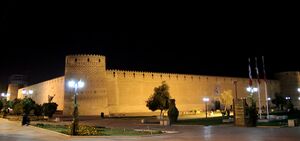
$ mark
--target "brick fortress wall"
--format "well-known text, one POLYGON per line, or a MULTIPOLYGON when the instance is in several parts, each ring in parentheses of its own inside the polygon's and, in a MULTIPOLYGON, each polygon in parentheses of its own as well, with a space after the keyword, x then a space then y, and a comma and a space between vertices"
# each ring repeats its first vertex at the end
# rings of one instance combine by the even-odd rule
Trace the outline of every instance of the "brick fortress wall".
POLYGON ((50 96, 54 96, 52 102, 54 102, 58 104, 58 110, 63 110, 64 108, 64 76, 63 76, 49 80, 36 84, 26 87, 22 88, 18 90, 18 98, 22 99, 23 98, 26 96, 21 92, 24 90, 32 90, 33 92, 33 94, 28 96, 31 97, 36 103, 40 104, 47 103, 48 101, 48 95, 50 96))
MULTIPOLYGON (((235 88, 232 81, 237 81, 237 88, 238 98, 246 97, 249 93, 245 90, 248 85, 248 79, 246 78, 225 77, 183 74, 162 73, 152 72, 122 71, 124 70, 106 70, 105 56, 97 55, 71 55, 66 57, 65 64, 65 76, 54 79, 30 86, 25 89, 34 89, 33 99, 39 103, 43 102, 47 102, 48 95, 55 93, 54 102, 59 103, 59 109, 63 109, 63 115, 71 115, 73 110, 73 103, 74 89, 69 88, 66 84, 70 80, 81 80, 85 82, 85 87, 78 91, 77 101, 78 103, 80 115, 99 115, 102 111, 106 114, 125 113, 150 113, 145 102, 153 93, 153 89, 158 86, 164 81, 170 86, 170 94, 172 98, 176 99, 176 105, 180 111, 203 110, 205 105, 201 98, 208 97, 212 100, 218 100, 222 92, 226 90, 232 90, 233 97, 235 97, 235 88)), ((273 97, 274 93, 280 91, 279 81, 275 80, 270 80, 268 84, 268 92, 270 97, 273 97)), ((261 95, 261 101, 262 105, 265 105, 265 92, 264 87, 261 83, 260 87, 261 95)), ((18 97, 22 97, 22 89, 19 89, 18 97)), ((257 100, 257 93, 253 95, 257 100)))
MULTIPOLYGON (((199 75, 177 74, 146 72, 127 71, 117 70, 107 70, 106 75, 108 86, 107 84, 108 95, 110 95, 114 98, 110 100, 113 102, 110 106, 110 113, 126 113, 145 112, 149 112, 145 102, 154 91, 153 89, 161 84, 162 81, 166 81, 170 88, 170 94, 172 98, 176 99, 176 104, 179 110, 179 111, 202 110, 205 108, 204 102, 202 101, 203 97, 208 97, 212 100, 219 100, 220 94, 225 90, 232 90, 233 97, 235 97, 235 89, 232 81, 237 81, 237 90, 238 98, 247 97, 249 93, 246 91, 246 87, 248 87, 248 78, 221 77, 199 75)), ((279 81, 271 80, 268 86, 268 92, 271 97, 275 92, 279 92, 279 81)), ((261 100, 262 106, 265 105, 265 92, 262 84, 260 88, 261 94, 261 100)), ((253 96, 257 99, 257 94, 253 96)))

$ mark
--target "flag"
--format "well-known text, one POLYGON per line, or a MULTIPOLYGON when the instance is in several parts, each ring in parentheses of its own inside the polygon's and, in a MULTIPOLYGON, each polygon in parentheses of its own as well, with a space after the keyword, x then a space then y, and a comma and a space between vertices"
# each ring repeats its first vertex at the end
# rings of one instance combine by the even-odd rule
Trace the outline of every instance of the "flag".
POLYGON ((257 57, 255 57, 255 62, 256 68, 255 66, 257 76, 257 80, 260 85, 259 72, 259 71, 257 63, 257 57))
POLYGON ((263 55, 262 57, 262 61, 263 69, 263 73, 264 81, 267 82, 266 74, 265 70, 264 57, 263 55))
POLYGON ((252 80, 251 67, 251 62, 249 57, 248 59, 249 65, 248 70, 249 68, 249 86, 252 87, 252 80))

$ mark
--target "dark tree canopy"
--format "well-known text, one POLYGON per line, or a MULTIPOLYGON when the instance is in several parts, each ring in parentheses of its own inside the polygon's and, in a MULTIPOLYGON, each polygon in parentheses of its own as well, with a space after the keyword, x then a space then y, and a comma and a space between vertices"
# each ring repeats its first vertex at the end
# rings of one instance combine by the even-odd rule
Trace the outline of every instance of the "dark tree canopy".
POLYGON ((283 98, 285 97, 282 97, 279 93, 278 95, 276 92, 275 97, 272 101, 273 105, 274 103, 278 109, 282 110, 284 105, 286 105, 286 99, 283 98))
POLYGON ((169 107, 170 94, 169 93, 169 87, 164 80, 162 83, 163 84, 158 87, 156 87, 155 86, 153 96, 152 94, 146 102, 147 104, 146 106, 152 111, 160 110, 162 114, 163 109, 164 110, 167 110, 169 107))

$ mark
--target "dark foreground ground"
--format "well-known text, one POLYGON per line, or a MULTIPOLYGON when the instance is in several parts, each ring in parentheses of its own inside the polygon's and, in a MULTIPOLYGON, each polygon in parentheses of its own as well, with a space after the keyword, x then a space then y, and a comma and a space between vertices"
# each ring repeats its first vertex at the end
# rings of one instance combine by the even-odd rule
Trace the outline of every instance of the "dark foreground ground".
MULTIPOLYGON (((53 132, 29 126, 21 126, 19 122, 13 121, 9 121, 5 119, 0 119, 0 141, 44 141, 63 140, 67 140, 100 141, 130 140, 157 141, 193 141, 197 140, 206 141, 206 140, 213 141, 299 141, 300 137, 300 127, 290 128, 253 128, 235 127, 231 125, 207 126, 192 125, 188 126, 181 125, 165 126, 161 126, 153 124, 141 124, 139 119, 129 118, 111 119, 83 118, 81 122, 83 124, 87 124, 101 126, 120 128, 128 128, 151 129, 156 129, 168 131, 177 131, 177 133, 168 133, 160 135, 147 136, 121 137, 71 137, 63 135, 53 132)), ((71 121, 65 121, 64 123, 68 123, 71 121)))

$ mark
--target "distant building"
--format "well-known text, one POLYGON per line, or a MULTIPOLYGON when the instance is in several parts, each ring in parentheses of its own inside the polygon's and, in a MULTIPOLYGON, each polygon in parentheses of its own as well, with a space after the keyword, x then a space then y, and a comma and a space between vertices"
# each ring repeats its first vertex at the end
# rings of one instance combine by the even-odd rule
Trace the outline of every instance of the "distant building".
MULTIPOLYGON (((56 78, 23 88, 18 90, 18 98, 24 98, 23 90, 32 90, 34 94, 30 95, 36 102, 41 104, 48 101, 48 96, 54 96, 53 101, 59 105, 58 109, 63 111, 63 115, 71 115, 73 107, 73 97, 74 91, 66 86, 68 80, 81 80, 85 82, 85 87, 81 89, 77 97, 80 115, 98 115, 102 112, 109 115, 120 114, 149 114, 153 113, 146 107, 145 101, 153 94, 153 89, 158 86, 164 81, 170 86, 170 94, 172 99, 176 99, 176 104, 180 112, 186 112, 194 110, 204 110, 206 104, 201 100, 205 97, 210 97, 210 106, 213 107, 213 101, 219 101, 221 93, 226 90, 231 90, 234 98, 245 98, 250 94, 245 90, 248 86, 249 79, 245 78, 213 76, 168 73, 146 72, 118 70, 107 70, 106 65, 105 56, 97 55, 71 55, 66 57, 65 63, 65 75, 60 77, 56 78), (237 85, 236 90, 233 82, 237 80, 237 85), (237 90, 237 95, 234 91, 237 90)), ((282 81, 286 82, 283 75, 279 75, 279 80, 268 80, 267 86, 269 97, 273 97, 275 93, 279 93, 282 90, 286 91, 285 85, 280 83, 282 81)), ((264 86, 260 83, 261 103, 265 107, 265 93, 264 86)), ((291 90, 298 86, 298 81, 291 81, 291 83, 297 83, 289 88, 291 90)), ((299 73, 291 72, 293 77, 297 76, 296 79, 299 80, 299 73)), ((296 92, 292 95, 292 99, 297 97, 296 92)), ((253 95, 257 98, 257 94, 253 95)))
POLYGON ((25 75, 15 74, 13 75, 11 75, 9 79, 9 83, 7 93, 8 93, 11 95, 7 98, 10 100, 12 100, 18 97, 18 90, 21 88, 25 87, 27 84, 26 80, 26 76, 25 75))

